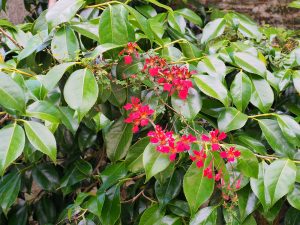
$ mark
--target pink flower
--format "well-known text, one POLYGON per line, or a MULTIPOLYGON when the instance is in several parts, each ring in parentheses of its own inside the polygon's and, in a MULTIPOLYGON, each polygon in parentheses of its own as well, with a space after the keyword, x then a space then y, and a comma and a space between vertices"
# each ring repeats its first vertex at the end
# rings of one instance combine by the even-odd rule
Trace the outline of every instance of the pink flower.
POLYGON ((124 57, 124 63, 127 64, 131 64, 133 60, 132 57, 133 56, 127 55, 125 56, 124 57))
POLYGON ((228 136, 223 132, 222 131, 219 135, 219 130, 216 129, 216 130, 211 131, 210 133, 210 137, 206 135, 203 134, 201 137, 202 141, 207 142, 211 142, 213 152, 214 151, 219 150, 220 148, 219 141, 225 140, 224 139, 228 136))

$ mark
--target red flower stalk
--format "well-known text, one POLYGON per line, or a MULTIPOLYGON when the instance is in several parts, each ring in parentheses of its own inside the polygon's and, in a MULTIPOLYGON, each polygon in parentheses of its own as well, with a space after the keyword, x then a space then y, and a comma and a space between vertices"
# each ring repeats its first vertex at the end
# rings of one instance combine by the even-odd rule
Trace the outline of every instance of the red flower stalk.
POLYGON ((219 130, 216 129, 216 130, 211 131, 210 133, 210 137, 206 135, 203 134, 201 138, 202 138, 202 141, 207 142, 211 142, 212 150, 215 151, 220 149, 219 141, 225 140, 224 139, 228 136, 223 132, 222 131, 219 135, 219 130))
POLYGON ((131 64, 133 60, 132 55, 136 55, 134 56, 139 57, 138 50, 137 52, 138 45, 135 43, 129 42, 125 48, 119 53, 119 56, 125 55, 124 58, 124 63, 127 64, 131 64))
POLYGON ((130 111, 129 115, 128 116, 124 121, 126 123, 131 123, 134 125, 132 131, 135 133, 139 131, 139 126, 147 126, 149 122, 149 116, 150 116, 155 112, 147 105, 143 105, 141 104, 139 99, 135 97, 131 97, 131 103, 127 103, 124 107, 125 110, 130 111))
POLYGON ((203 151, 205 150, 197 151, 194 150, 194 152, 193 150, 194 156, 190 156, 190 158, 191 160, 196 162, 196 166, 199 168, 200 168, 204 166, 204 162, 207 156, 205 152, 203 151))
POLYGON ((220 155, 223 158, 228 160, 228 162, 232 162, 236 159, 234 158, 238 158, 240 155, 241 154, 240 151, 235 149, 235 147, 230 147, 229 149, 221 152, 220 155))

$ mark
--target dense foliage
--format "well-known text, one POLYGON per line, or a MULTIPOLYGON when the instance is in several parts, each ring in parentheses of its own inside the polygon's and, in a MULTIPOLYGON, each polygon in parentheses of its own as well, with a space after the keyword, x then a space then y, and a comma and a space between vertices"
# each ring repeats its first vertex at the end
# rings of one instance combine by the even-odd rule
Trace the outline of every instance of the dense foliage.
POLYGON ((0 50, 0 171, 0 224, 18 225, 27 224, 97 224, 109 225, 120 224, 157 224, 162 225, 199 224, 298 224, 300 216, 300 157, 298 150, 300 143, 300 69, 300 52, 299 41, 294 32, 270 27, 260 27, 243 15, 232 12, 224 13, 214 9, 207 15, 201 10, 193 11, 187 8, 173 9, 155 0, 99 3, 82 0, 60 0, 53 8, 42 12, 35 22, 15 26, 4 20, 0 20, 1 43, 0 50))

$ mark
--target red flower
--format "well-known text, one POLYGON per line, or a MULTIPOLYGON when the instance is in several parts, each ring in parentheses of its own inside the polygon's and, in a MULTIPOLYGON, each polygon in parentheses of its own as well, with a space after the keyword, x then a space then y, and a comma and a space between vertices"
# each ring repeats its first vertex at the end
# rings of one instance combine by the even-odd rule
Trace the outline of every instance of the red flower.
POLYGON ((204 169, 203 173, 204 177, 208 177, 206 178, 211 179, 213 178, 212 163, 210 163, 210 165, 205 169, 204 169))
POLYGON ((153 67, 155 68, 150 68, 149 71, 150 76, 154 77, 158 75, 159 73, 159 68, 157 67, 153 67))
POLYGON ((213 152, 214 151, 219 150, 220 148, 219 141, 225 140, 224 139, 228 136, 223 132, 222 131, 219 135, 219 130, 216 129, 216 130, 210 132, 210 137, 206 135, 203 134, 201 138, 202 138, 202 141, 207 142, 211 142, 213 152))
POLYGON ((229 163, 230 162, 232 162, 236 159, 235 158, 239 157, 241 153, 240 152, 240 151, 235 149, 235 147, 231 147, 226 151, 222 151, 220 154, 221 157, 227 159, 229 163))
POLYGON ((131 103, 127 103, 124 107, 125 110, 130 111, 129 115, 128 116, 124 121, 126 123, 131 123, 134 125, 132 131, 135 133, 139 131, 139 126, 147 126, 149 122, 149 116, 150 116, 155 112, 147 105, 143 105, 141 104, 139 99, 135 97, 131 97, 131 103))
POLYGON ((190 158, 192 161, 196 161, 196 165, 199 169, 200 168, 204 166, 204 162, 206 158, 207 157, 205 152, 203 151, 205 150, 197 151, 194 150, 194 152, 193 150, 194 156, 190 156, 190 158))
POLYGON ((133 56, 127 55, 125 56, 124 57, 124 63, 127 64, 131 64, 133 60, 132 57, 133 56))

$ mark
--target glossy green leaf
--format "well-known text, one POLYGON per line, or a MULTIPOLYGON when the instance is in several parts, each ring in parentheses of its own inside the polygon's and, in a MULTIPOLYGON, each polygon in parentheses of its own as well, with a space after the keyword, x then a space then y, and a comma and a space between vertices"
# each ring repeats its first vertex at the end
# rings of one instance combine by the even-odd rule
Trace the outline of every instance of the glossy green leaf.
POLYGON ((250 102, 255 106, 261 111, 264 113, 267 113, 270 109, 274 101, 274 94, 271 87, 265 79, 252 78, 252 84, 253 82, 252 91, 250 102))
POLYGON ((139 222, 139 225, 152 225, 156 223, 161 219, 163 218, 164 214, 163 210, 160 209, 158 204, 155 204, 153 205, 144 211, 139 222))
POLYGON ((0 105, 6 108, 21 111, 19 112, 24 112, 25 110, 25 94, 23 90, 11 77, 4 73, 0 72, 0 105))
POLYGON ((293 189, 296 177, 296 167, 293 161, 292 161, 288 159, 278 159, 270 164, 267 168, 265 172, 264 182, 270 196, 271 204, 272 207, 278 200, 284 196, 293 189))
POLYGON ((89 200, 86 202, 85 207, 88 208, 89 212, 93 213, 95 215, 99 217, 97 218, 101 218, 101 214, 105 200, 105 193, 98 193, 94 196, 91 196, 89 200))
POLYGON ((46 120, 53 123, 59 123, 60 121, 60 112, 57 107, 50 103, 51 102, 43 101, 36 101, 27 107, 26 111, 26 115, 29 116, 44 120, 46 120))
POLYGON ((238 142, 236 143, 243 145, 248 148, 254 152, 258 153, 263 155, 266 154, 266 149, 264 145, 258 140, 252 137, 242 134, 238 134, 236 138, 234 139, 238 142))
POLYGON ((98 29, 99 25, 99 19, 94 19, 85 22, 75 23, 71 24, 71 28, 82 35, 87 37, 93 40, 98 41, 99 41, 99 34, 98 29))
POLYGON ((49 91, 53 89, 58 83, 64 74, 69 68, 75 64, 75 62, 69 62, 67 63, 63 63, 55 66, 50 69, 46 75, 42 77, 42 83, 47 90, 49 91))
POLYGON ((214 20, 206 24, 203 30, 201 41, 202 44, 204 44, 210 40, 215 38, 223 34, 223 33, 225 29, 226 22, 223 18, 219 18, 219 19, 214 20))
POLYGON ((133 145, 129 148, 128 153, 125 160, 125 164, 129 171, 133 172, 137 172, 141 170, 143 170, 143 153, 145 149, 149 143, 149 137, 145 137, 138 141, 133 145))
POLYGON ((174 214, 181 217, 189 217, 190 213, 190 211, 188 203, 186 201, 178 200, 175 199, 168 204, 168 209, 174 214))
POLYGON ((45 126, 40 123, 32 121, 25 121, 24 124, 26 135, 31 144, 37 149, 50 157, 51 160, 55 162, 56 160, 57 149, 56 146, 56 140, 52 133, 45 126))
POLYGON ((83 0, 61 0, 55 4, 52 8, 47 11, 46 15, 46 19, 50 27, 54 27, 60 24, 68 21, 73 18, 79 9, 84 5, 85 1, 83 0))
POLYGON ((25 144, 25 136, 23 128, 18 125, 15 123, 6 126, 0 129, 0 174, 3 175, 7 167, 13 162, 22 154, 25 144))
POLYGON ((40 80, 36 80, 30 79, 25 81, 26 86, 29 91, 30 98, 36 101, 39 100, 44 100, 47 94, 47 90, 44 86, 42 82, 40 80))
POLYGON ((116 106, 120 107, 124 104, 126 100, 127 92, 126 87, 113 83, 111 83, 111 88, 112 88, 110 97, 108 99, 110 103, 116 106))
POLYGON ((221 131, 228 132, 230 131, 239 129, 243 127, 246 123, 248 119, 248 117, 247 115, 242 113, 236 109, 232 107, 228 107, 230 108, 225 108, 221 113, 218 118, 218 126, 221 131))
POLYGON ((102 211, 101 218, 102 224, 109 225, 114 225, 119 218, 120 216, 121 211, 120 196, 120 187, 114 186, 106 192, 105 202, 104 203, 102 211))
POLYGON ((187 99, 184 100, 178 97, 178 94, 176 94, 172 95, 171 100, 172 105, 173 107, 176 111, 178 113, 187 119, 190 120, 194 119, 202 108, 202 102, 200 94, 194 88, 190 88, 189 91, 187 98, 187 99))
POLYGON ((252 192, 250 187, 248 186, 245 187, 239 191, 238 192, 238 197, 239 201, 238 205, 240 214, 240 218, 241 222, 245 220, 247 217, 249 215, 254 212, 254 211, 258 206, 258 200, 253 192, 252 192))
POLYGON ((275 152, 292 158, 295 152, 295 150, 293 146, 289 143, 288 143, 279 127, 278 123, 276 120, 268 119, 260 119, 262 120, 258 120, 259 124, 260 127, 266 139, 272 148, 275 152))
POLYGON ((283 134, 286 139, 295 146, 300 146, 300 126, 293 118, 293 117, 286 115, 276 115, 279 126, 280 127, 283 134))
POLYGON ((215 206, 211 206, 200 209, 191 220, 189 224, 192 225, 203 225, 216 224, 217 222, 217 207, 215 206))
POLYGON ((75 111, 68 107, 61 107, 63 106, 59 107, 60 115, 61 115, 61 119, 62 123, 66 126, 67 129, 71 131, 74 136, 79 126, 78 119, 74 114, 75 114, 75 111))
POLYGON ((298 70, 296 71, 294 71, 292 76, 293 80, 293 84, 295 88, 299 95, 300 93, 300 71, 298 70))
POLYGON ((235 77, 230 87, 230 92, 234 104, 238 110, 244 112, 247 107, 251 97, 252 89, 252 85, 251 81, 248 76, 244 73, 243 72, 239 72, 235 77))
MULTIPOLYGON (((300 214, 299 210, 296 209, 291 207, 291 208, 286 212, 284 220, 284 225, 298 225, 298 223, 300 220, 300 214)), ((299 3, 299 9, 300 7, 300 1, 299 3)))
POLYGON ((73 109, 77 111, 79 122, 86 114, 92 107, 96 103, 98 96, 98 86, 94 76, 92 72, 88 69, 80 69, 71 74, 65 85, 64 90, 64 97, 68 105, 73 109))
POLYGON ((99 32, 100 44, 110 43, 117 44, 126 44, 131 41, 131 42, 135 40, 133 29, 130 24, 128 20, 128 12, 125 7, 121 4, 116 4, 118 5, 109 5, 102 13, 100 17, 99 28, 99 32))
POLYGON ((228 94, 227 88, 217 79, 213 77, 204 75, 197 75, 193 76, 196 84, 201 91, 205 94, 209 96, 217 99, 220 101, 227 107, 230 105, 230 98, 228 94))
MULTIPOLYGON (((185 175, 184 174, 183 186, 184 194, 188 202, 190 207, 191 213, 193 215, 197 212, 199 208, 203 203, 209 199, 213 192, 214 188, 214 181, 213 179, 209 179, 203 175, 203 168, 198 168, 194 162, 189 168, 185 175)), ((206 168, 209 165, 210 161, 209 159, 206 159, 204 167, 206 168)))
POLYGON ((245 52, 238 52, 234 54, 234 60, 237 65, 244 70, 251 73, 259 75, 263 77, 265 77, 266 73, 266 67, 264 63, 257 57, 256 57, 249 53, 245 52))
POLYGON ((291 192, 287 195, 287 199, 290 205, 295 208, 299 210, 300 210, 300 189, 299 184, 295 184, 295 186, 292 192, 291 192))
POLYGON ((198 63, 197 68, 198 72, 201 73, 207 73, 207 74, 220 80, 221 81, 223 81, 225 77, 226 73, 226 67, 223 61, 219 59, 215 56, 206 56, 198 63))
POLYGON ((244 147, 240 146, 236 146, 236 147, 241 153, 240 157, 237 159, 238 163, 237 162, 237 167, 245 176, 257 178, 258 176, 259 170, 259 166, 258 161, 255 155, 248 149, 244 147))
POLYGON ((203 24, 201 17, 196 14, 196 13, 191 10, 187 8, 181 8, 183 9, 179 9, 175 11, 173 12, 175 12, 183 16, 183 17, 191 22, 196 25, 202 26, 203 24))
POLYGON ((59 61, 63 61, 74 60, 76 57, 76 53, 79 49, 79 44, 76 36, 73 30, 68 26, 64 26, 59 29, 56 32, 51 42, 51 50, 54 57, 59 61))
POLYGON ((119 160, 125 157, 131 144, 132 139, 133 135, 132 130, 132 125, 130 124, 124 123, 124 120, 125 119, 121 118, 113 124, 104 136, 106 146, 106 150, 108 158, 112 161, 114 162, 119 160))
POLYGON ((35 182, 43 189, 49 191, 53 191, 59 186, 60 182, 59 183, 60 179, 58 173, 53 165, 49 164, 39 164, 32 169, 32 176, 35 182))
POLYGON ((164 154, 156 150, 156 146, 150 143, 151 144, 148 144, 143 154, 143 164, 145 171, 146 175, 146 179, 147 181, 152 177, 160 172, 161 172, 166 169, 169 165, 170 164, 170 160, 168 154, 164 154))

